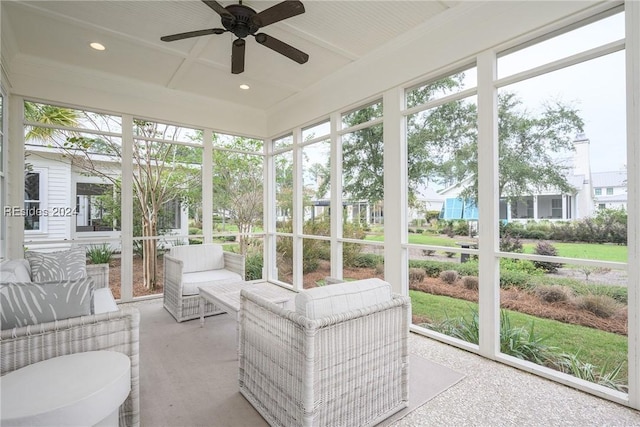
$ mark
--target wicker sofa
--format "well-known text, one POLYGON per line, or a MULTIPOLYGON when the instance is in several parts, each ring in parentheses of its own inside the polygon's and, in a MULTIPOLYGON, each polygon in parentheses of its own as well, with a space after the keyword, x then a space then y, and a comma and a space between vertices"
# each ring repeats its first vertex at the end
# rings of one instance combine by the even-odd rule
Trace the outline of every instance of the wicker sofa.
POLYGON ((84 267, 84 251, 73 247, 67 255, 64 251, 51 254, 27 254, 29 259, 7 260, 1 263, 2 281, 0 285, 2 309, 0 340, 0 376, 34 363, 60 356, 87 351, 108 350, 123 353, 130 358, 131 388, 129 395, 119 409, 119 426, 140 426, 139 379, 139 333, 140 315, 137 309, 117 307, 106 281, 98 280, 98 287, 94 282, 94 277, 88 276, 84 267), (24 314, 32 311, 20 307, 28 307, 27 301, 18 298, 23 294, 46 299, 48 303, 41 305, 56 307, 48 311, 44 309, 36 316, 24 314), (61 254, 61 261, 71 255, 78 269, 62 271, 69 266, 50 262, 57 254, 61 254), (67 303, 60 288, 73 289, 73 294, 82 294, 78 290, 83 290, 88 296, 81 301, 69 295, 71 303, 67 303), (31 281, 42 278, 37 272, 43 269, 41 275, 61 274, 60 278, 45 282, 31 281), (37 264, 43 256, 46 260, 42 266, 37 264), (55 320, 45 320, 53 315, 55 320), (54 303, 50 299, 55 299, 60 302, 54 303), (82 313, 77 315, 69 313, 82 313))
POLYGON ((410 309, 410 298, 391 293, 391 285, 378 279, 369 279, 302 291, 295 297, 296 311, 283 308, 245 290, 241 291, 239 370, 240 391, 271 426, 374 426, 408 405, 408 344, 410 309))
MULTIPOLYGON (((220 244, 204 244, 202 245, 194 245, 176 246, 171 249, 168 255, 164 255, 163 306, 179 322, 200 318, 198 287, 212 284, 222 281, 240 281, 245 279, 245 259, 244 255, 224 251, 220 244)), ((205 316, 222 313, 225 312, 209 302, 205 302, 205 316)))

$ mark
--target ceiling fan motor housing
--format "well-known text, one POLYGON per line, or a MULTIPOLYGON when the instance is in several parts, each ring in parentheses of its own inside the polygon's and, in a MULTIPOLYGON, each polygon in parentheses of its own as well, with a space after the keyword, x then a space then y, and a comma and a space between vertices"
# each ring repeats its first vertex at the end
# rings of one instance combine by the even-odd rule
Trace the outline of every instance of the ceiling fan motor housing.
POLYGON ((254 23, 252 17, 256 15, 255 11, 249 7, 239 4, 233 4, 225 7, 225 9, 235 17, 235 21, 230 19, 222 15, 221 22, 225 29, 229 30, 231 32, 237 37, 244 38, 257 32, 260 27, 254 23))

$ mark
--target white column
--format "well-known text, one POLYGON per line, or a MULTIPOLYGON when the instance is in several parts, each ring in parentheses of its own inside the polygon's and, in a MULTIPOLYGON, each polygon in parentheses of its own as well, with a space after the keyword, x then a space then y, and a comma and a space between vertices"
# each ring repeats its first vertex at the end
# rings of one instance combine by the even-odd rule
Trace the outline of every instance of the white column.
POLYGON ((276 239, 275 235, 276 213, 275 190, 275 171, 273 155, 273 141, 270 139, 264 141, 264 146, 265 160, 263 164, 264 200, 263 204, 265 208, 263 214, 264 232, 265 230, 263 249, 264 249, 263 270, 263 278, 268 281, 277 279, 276 252, 276 239))
POLYGON ((497 91, 493 85, 496 75, 496 58, 494 52, 488 51, 478 56, 478 169, 479 245, 479 327, 480 338, 479 351, 481 355, 494 359, 500 350, 499 333, 499 310, 500 306, 499 277, 499 258, 495 255, 499 248, 498 223, 499 219, 498 174, 498 136, 497 91))
MULTIPOLYGON (((6 113, 9 120, 6 149, 6 165, 5 176, 7 192, 5 202, 7 207, 24 207, 24 119, 23 110, 24 100, 21 96, 10 95, 4 100, 8 101, 6 113)), ((24 257, 24 218, 20 216, 5 216, 6 226, 7 250, 6 255, 8 259, 24 257)))
POLYGON ((384 117, 383 125, 384 155, 384 220, 384 232, 385 280, 391 283, 394 292, 408 295, 408 267, 407 250, 403 246, 407 241, 407 164, 406 123, 401 111, 403 109, 404 93, 400 87, 386 91, 383 95, 384 117))
POLYGON ((213 240, 213 191, 217 191, 213 187, 213 148, 212 143, 213 137, 213 133, 211 129, 205 129, 203 133, 202 170, 201 168, 202 190, 202 229, 204 236, 204 243, 211 243, 213 240))
POLYGON ((640 409, 640 118, 640 1, 627 0, 625 4, 626 22, 626 54, 627 134, 628 232, 628 357, 629 404, 636 409, 640 409))
POLYGON ((130 301, 133 297, 133 142, 133 117, 130 115, 122 115, 122 155, 121 222, 121 301, 130 301))
POLYGON ((331 135, 330 162, 330 205, 331 237, 331 276, 339 279, 343 278, 343 263, 342 242, 338 239, 343 237, 343 230, 342 217, 343 213, 342 200, 342 147, 341 138, 338 134, 341 121, 340 113, 333 113, 330 118, 331 135))

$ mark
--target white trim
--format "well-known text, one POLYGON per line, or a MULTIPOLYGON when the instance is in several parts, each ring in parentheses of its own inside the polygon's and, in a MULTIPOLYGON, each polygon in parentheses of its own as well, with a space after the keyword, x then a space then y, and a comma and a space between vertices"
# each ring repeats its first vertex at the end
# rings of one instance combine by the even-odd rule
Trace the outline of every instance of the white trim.
POLYGON ((628 326, 629 406, 640 410, 640 261, 640 205, 640 32, 640 2, 629 0, 625 2, 626 10, 625 22, 626 34, 626 65, 627 121, 627 167, 628 217, 628 326))

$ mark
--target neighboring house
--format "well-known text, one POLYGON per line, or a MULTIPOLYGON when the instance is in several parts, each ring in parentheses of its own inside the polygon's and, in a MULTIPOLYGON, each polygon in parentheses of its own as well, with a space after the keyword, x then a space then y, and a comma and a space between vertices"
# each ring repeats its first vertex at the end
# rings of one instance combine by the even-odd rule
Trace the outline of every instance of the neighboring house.
MULTIPOLYGON (((26 158, 24 207, 25 211, 25 242, 32 250, 44 245, 48 248, 69 246, 65 242, 71 240, 79 241, 86 240, 88 245, 95 241, 119 239, 121 233, 117 226, 104 220, 106 209, 101 202, 100 195, 114 193, 113 185, 107 180, 98 176, 90 176, 86 172, 73 167, 66 157, 52 149, 39 144, 26 144, 25 148, 26 158)), ((165 235, 188 235, 188 213, 176 200, 166 203, 162 219, 164 228, 169 230, 165 235)), ((113 165, 113 161, 102 161, 106 170, 113 165)), ((120 247, 113 247, 115 251, 120 247)))
MULTIPOLYGON (((626 171, 592 173, 589 150, 590 142, 584 134, 578 134, 574 142, 574 153, 571 173, 567 177, 568 182, 576 190, 570 194, 563 194, 555 189, 548 189, 537 194, 525 195, 514 201, 510 201, 505 198, 501 199, 499 207, 500 219, 508 221, 550 220, 554 221, 577 219, 592 216, 597 208, 626 208, 626 171)), ((461 191, 469 182, 464 182, 445 189, 440 192, 446 199, 441 212, 441 219, 460 219, 477 220, 477 210, 474 205, 457 198, 461 191)))
POLYGON ((592 173, 593 186, 594 190, 594 201, 597 209, 601 209, 605 208, 612 209, 627 209, 627 176, 626 171, 617 171, 615 172, 604 172, 592 173))

